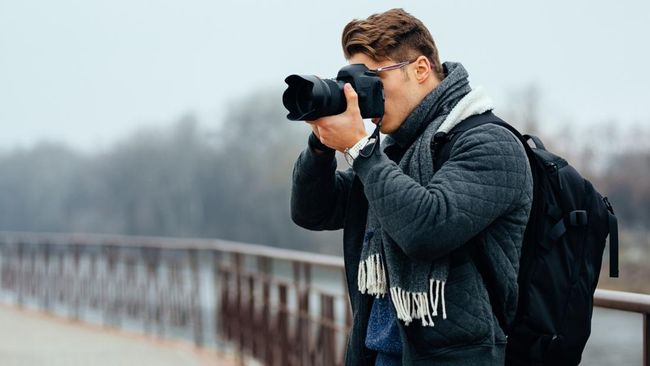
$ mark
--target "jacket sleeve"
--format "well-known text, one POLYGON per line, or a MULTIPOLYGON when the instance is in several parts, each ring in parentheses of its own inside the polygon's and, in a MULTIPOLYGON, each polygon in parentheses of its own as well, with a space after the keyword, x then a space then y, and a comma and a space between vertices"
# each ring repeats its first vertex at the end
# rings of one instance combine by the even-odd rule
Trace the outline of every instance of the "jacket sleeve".
POLYGON ((522 145, 508 130, 496 125, 483 125, 468 131, 458 138, 451 151, 449 159, 424 187, 407 175, 379 149, 368 159, 356 159, 353 167, 363 184, 366 197, 376 212, 383 229, 409 257, 416 259, 428 258, 433 260, 446 255, 466 242, 488 226, 503 213, 528 203, 532 182, 529 164, 522 145))
POLYGON ((299 156, 294 166, 292 178, 291 203, 291 213, 292 219, 297 225, 310 230, 335 230, 343 228, 348 195, 354 174, 351 168, 344 172, 336 170, 337 165, 335 157, 335 151, 321 144, 312 132, 309 139, 309 145, 299 156), (312 150, 315 147, 325 151, 325 155, 318 155, 312 150))

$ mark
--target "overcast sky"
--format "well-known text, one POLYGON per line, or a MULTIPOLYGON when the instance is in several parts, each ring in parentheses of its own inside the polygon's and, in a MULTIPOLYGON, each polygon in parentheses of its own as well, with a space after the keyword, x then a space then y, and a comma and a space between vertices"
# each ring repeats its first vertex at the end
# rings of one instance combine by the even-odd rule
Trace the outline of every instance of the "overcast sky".
POLYGON ((166 125, 185 113, 194 112, 204 124, 218 123, 229 103, 258 88, 283 88, 285 75, 298 73, 332 77, 345 62, 340 47, 340 31, 348 21, 399 6, 421 19, 435 38, 443 61, 461 61, 469 71, 472 85, 483 85, 493 96, 498 107, 504 108, 510 92, 534 83, 541 88, 545 119, 582 124, 612 120, 625 124, 650 124, 650 112, 646 109, 650 79, 650 7, 647 1, 535 1, 403 1, 399 2, 377 1, 224 1, 60 0, 56 1, 0 0, 0 150, 30 145, 42 139, 61 141, 88 151, 103 148, 142 125, 166 125))

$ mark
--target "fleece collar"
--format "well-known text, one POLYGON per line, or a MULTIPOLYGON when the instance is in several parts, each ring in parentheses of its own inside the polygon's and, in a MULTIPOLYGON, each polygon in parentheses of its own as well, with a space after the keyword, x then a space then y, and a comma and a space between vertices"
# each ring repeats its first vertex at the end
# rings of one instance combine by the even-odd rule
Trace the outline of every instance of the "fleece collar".
POLYGON ((436 132, 443 132, 447 133, 453 129, 459 123, 471 116, 481 114, 494 108, 492 99, 487 94, 482 87, 479 86, 474 89, 463 97, 450 112, 436 132))

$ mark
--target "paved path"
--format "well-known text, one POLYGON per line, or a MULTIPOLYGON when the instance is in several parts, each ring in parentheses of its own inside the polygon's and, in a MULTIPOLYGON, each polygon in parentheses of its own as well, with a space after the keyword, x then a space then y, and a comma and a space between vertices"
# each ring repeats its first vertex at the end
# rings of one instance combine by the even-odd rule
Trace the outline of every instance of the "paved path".
POLYGON ((145 336, 116 330, 107 330, 99 326, 75 322, 30 310, 24 310, 8 305, 0 305, 0 366, 21 366, 32 365, 65 366, 88 365, 99 366, 130 365, 145 366, 152 365, 161 366, 172 365, 176 366, 197 365, 234 366, 234 362, 219 356, 213 351, 196 349, 191 344, 179 341, 156 340, 145 336))

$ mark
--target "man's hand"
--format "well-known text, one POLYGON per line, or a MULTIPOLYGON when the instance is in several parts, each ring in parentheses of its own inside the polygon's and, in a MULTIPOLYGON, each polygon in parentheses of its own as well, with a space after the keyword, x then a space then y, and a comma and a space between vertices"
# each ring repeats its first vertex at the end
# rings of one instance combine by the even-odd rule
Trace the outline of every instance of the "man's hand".
POLYGON ((344 87, 344 92, 347 103, 347 109, 342 113, 337 115, 324 117, 313 121, 307 121, 312 127, 314 133, 322 143, 329 147, 342 152, 347 148, 351 147, 368 134, 365 129, 358 104, 358 96, 350 84, 346 83, 344 87))

